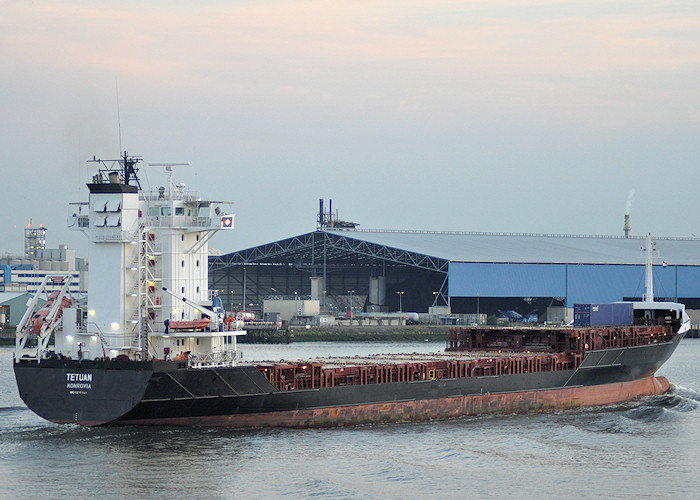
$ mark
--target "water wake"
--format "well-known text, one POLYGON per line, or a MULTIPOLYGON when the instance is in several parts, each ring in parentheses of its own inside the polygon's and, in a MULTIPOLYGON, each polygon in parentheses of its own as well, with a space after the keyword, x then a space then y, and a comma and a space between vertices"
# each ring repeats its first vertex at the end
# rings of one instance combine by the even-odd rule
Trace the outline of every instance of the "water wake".
POLYGON ((670 389, 667 395, 677 395, 683 398, 697 402, 700 402, 700 392, 695 391, 695 390, 672 384, 670 389))
POLYGON ((15 412, 27 410, 27 406, 12 406, 8 407, 0 407, 0 414, 9 413, 13 413, 15 412))

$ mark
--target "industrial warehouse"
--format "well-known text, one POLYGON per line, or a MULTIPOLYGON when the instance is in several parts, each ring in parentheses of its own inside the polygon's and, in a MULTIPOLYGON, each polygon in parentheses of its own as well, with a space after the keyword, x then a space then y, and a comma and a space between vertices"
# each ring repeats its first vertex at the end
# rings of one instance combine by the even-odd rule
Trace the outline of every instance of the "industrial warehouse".
MULTIPOLYGON (((209 288, 219 295, 225 310, 265 322, 287 322, 292 325, 401 325, 415 322, 443 325, 483 324, 489 321, 528 323, 569 323, 573 318, 573 305, 643 299, 647 237, 629 235, 629 219, 625 221, 625 235, 605 236, 379 230, 358 230, 356 223, 344 222, 321 205, 315 231, 232 253, 210 256, 209 288)), ((697 331, 700 316, 700 238, 654 238, 653 262, 654 294, 657 300, 679 301, 686 305, 697 331)), ((5 294, 0 297, 1 326, 8 330, 23 313, 27 295, 18 296, 35 290, 9 288, 24 285, 21 268, 3 266, 5 294)), ((25 236, 25 247, 32 248, 34 232, 25 236)), ((49 252, 42 244, 35 252, 49 252)), ((74 282, 85 288, 83 278, 74 282)))
MULTIPOLYGON (((390 317, 396 313, 414 312, 421 321, 445 324, 484 322, 490 316, 521 322, 570 322, 574 304, 642 299, 645 283, 646 237, 630 237, 627 218, 625 236, 593 236, 361 230, 324 211, 322 202, 317 230, 241 251, 210 257, 210 288, 218 291, 227 310, 256 312, 262 319, 287 320, 300 324, 344 318, 390 317)), ((657 300, 677 300, 690 309, 700 309, 700 238, 655 238, 653 254, 654 293, 657 300)))

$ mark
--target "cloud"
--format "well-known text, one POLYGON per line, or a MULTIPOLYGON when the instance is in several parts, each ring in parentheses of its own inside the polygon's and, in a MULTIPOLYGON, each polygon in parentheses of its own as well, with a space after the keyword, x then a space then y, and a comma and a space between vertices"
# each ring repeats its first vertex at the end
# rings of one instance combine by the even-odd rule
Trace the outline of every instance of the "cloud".
MULTIPOLYGON (((696 90, 700 75, 700 13, 694 3, 682 0, 623 2, 608 0, 368 1, 166 1, 61 1, 5 2, 0 20, 0 101, 5 117, 0 126, 5 162, 35 171, 61 160, 70 169, 79 159, 116 154, 117 142, 115 79, 119 85, 124 148, 159 159, 207 160, 222 179, 236 166, 236 183, 255 185, 262 171, 300 190, 311 190, 305 178, 323 178, 328 191, 344 185, 373 186, 371 180, 408 180, 401 194, 423 200, 422 185, 440 193, 444 178, 425 175, 436 172, 449 177, 450 199, 462 200, 462 185, 482 186, 495 181, 512 187, 505 198, 515 206, 541 196, 539 189, 562 192, 562 204, 576 197, 568 191, 587 171, 618 176, 604 185, 591 179, 580 199, 588 199, 591 190, 619 183, 673 154, 673 168, 687 170, 697 156, 693 140, 700 124, 700 107, 696 90)), ((425 227, 434 223, 418 220, 424 209, 416 204, 415 224, 425 227)), ((547 205, 540 212, 547 219, 550 213, 570 214, 547 205)), ((324 193, 320 196, 352 199, 352 193, 324 193)), ((52 172, 47 184, 68 181, 52 172)), ((242 218, 240 224, 263 225, 260 221, 242 218)), ((484 218, 482 229, 495 225, 484 218)), ((474 197, 487 191, 476 186, 474 197)), ((443 199, 425 202, 438 207, 443 199)), ((499 226, 508 231, 509 219, 499 226)), ((605 194, 618 201, 618 193, 605 194)))
POLYGON ((649 122, 699 119, 697 111, 685 105, 694 89, 689 83, 700 78, 700 14, 690 15, 682 9, 659 8, 655 2, 641 2, 633 9, 607 1, 488 1, 326 2, 308 1, 168 3, 108 2, 99 5, 89 2, 14 2, 8 7, 0 34, 1 58, 10 76, 5 85, 23 89, 37 84, 52 85, 61 93, 97 82, 108 93, 106 83, 117 77, 125 93, 149 94, 152 104, 165 108, 174 102, 232 111, 297 113, 298 109, 385 117, 389 120, 425 118, 453 125, 469 116, 475 120, 513 118, 524 121, 544 115, 555 121, 610 127, 641 126, 649 122))
POLYGON ((230 60, 232 69, 252 67, 274 72, 275 68, 311 67, 315 63, 328 66, 358 63, 411 61, 433 65, 458 63, 485 72, 552 73, 574 75, 594 72, 651 70, 699 63, 698 40, 677 36, 700 29, 700 17, 675 17, 639 9, 638 13, 611 15, 606 7, 611 2, 594 2, 600 13, 581 7, 588 15, 574 15, 578 2, 532 2, 526 10, 519 2, 320 2, 303 1, 297 2, 241 2, 233 4, 203 3, 186 7, 111 3, 99 8, 90 3, 15 3, 8 16, 15 19, 2 37, 15 40, 18 56, 33 55, 36 64, 73 67, 106 68, 119 72, 166 77, 177 87, 194 77, 182 70, 193 69, 197 72, 214 73, 230 60), (512 9, 525 14, 521 17, 513 15, 512 9))

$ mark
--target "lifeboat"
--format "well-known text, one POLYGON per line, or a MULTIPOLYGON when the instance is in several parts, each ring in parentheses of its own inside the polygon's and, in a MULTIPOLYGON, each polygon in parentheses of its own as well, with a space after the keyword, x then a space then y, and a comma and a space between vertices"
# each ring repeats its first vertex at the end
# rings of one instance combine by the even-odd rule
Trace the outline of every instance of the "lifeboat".
MULTIPOLYGON (((32 329, 35 334, 39 335, 48 315, 53 307, 55 301, 61 293, 57 292, 52 292, 49 296, 47 301, 42 308, 37 311, 32 318, 32 329)), ((61 317, 63 308, 69 308, 72 304, 70 297, 64 295, 59 306, 58 311, 54 319, 54 322, 59 320, 61 317)))
POLYGON ((201 318, 203 319, 191 320, 180 320, 176 321, 170 320, 168 326, 170 330, 177 331, 194 331, 203 330, 210 324, 211 320, 208 318, 201 318))

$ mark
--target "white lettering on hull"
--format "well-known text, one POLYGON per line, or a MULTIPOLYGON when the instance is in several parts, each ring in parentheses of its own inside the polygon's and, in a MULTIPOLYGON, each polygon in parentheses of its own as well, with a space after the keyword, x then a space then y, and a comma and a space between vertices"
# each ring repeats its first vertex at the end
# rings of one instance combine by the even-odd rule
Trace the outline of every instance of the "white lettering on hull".
POLYGON ((91 388, 91 384, 89 383, 69 383, 65 386, 70 389, 89 389, 91 388))
POLYGON ((93 377, 93 373, 66 373, 66 388, 70 389, 69 394, 87 394, 87 390, 91 390, 91 384, 93 377))

